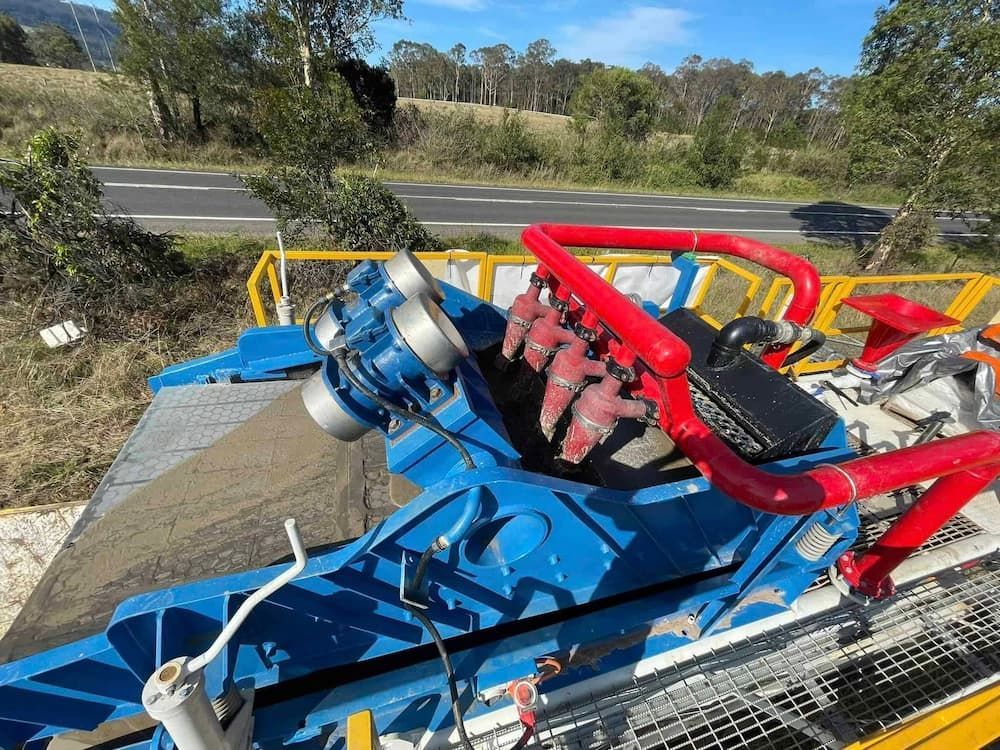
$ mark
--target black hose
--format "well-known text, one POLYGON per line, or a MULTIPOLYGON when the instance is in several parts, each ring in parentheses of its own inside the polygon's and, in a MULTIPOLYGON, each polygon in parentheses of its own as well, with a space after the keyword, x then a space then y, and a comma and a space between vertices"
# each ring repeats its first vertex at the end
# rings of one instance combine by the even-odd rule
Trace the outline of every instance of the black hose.
POLYGON ((312 318, 320 308, 325 309, 335 297, 334 293, 329 293, 314 302, 307 311, 304 318, 302 326, 303 334, 306 344, 312 352, 322 358, 328 356, 330 352, 318 344, 315 340, 312 329, 312 318))
POLYGON ((783 361, 782 367, 786 366, 793 365, 809 357, 826 343, 826 337, 823 332, 815 329, 810 329, 810 340, 783 361))
POLYGON ((780 338, 783 332, 782 326, 777 323, 752 316, 746 316, 729 321, 718 333, 713 341, 707 360, 708 367, 712 369, 725 369, 733 363, 746 344, 761 343, 770 343, 780 338))
MULTIPOLYGON (((353 387, 370 400, 390 413, 429 429, 451 445, 460 455, 467 469, 473 470, 477 468, 471 454, 457 438, 434 420, 417 413, 412 412, 390 401, 366 386, 352 371, 347 360, 347 349, 328 351, 319 346, 312 336, 311 319, 320 307, 328 304, 333 298, 332 294, 316 301, 307 311, 303 324, 303 331, 306 342, 310 349, 321 356, 332 356, 337 363, 339 370, 353 387)), ((421 623, 434 641, 444 668, 452 703, 452 713, 463 747, 467 750, 474 750, 465 729, 458 688, 452 664, 443 640, 432 621, 420 610, 404 602, 402 606, 421 623)), ((436 539, 423 553, 418 563, 413 583, 418 586, 425 574, 429 561, 439 550, 436 539)))
POLYGON ((458 439, 434 420, 395 404, 369 388, 353 373, 347 361, 347 349, 341 349, 331 352, 326 352, 337 361, 339 370, 354 388, 367 398, 382 408, 400 418, 411 421, 430 430, 447 442, 459 453, 467 469, 473 470, 477 467, 470 453, 458 439))
POLYGON ((462 746, 467 750, 474 750, 473 746, 469 739, 465 728, 463 715, 460 702, 460 697, 452 663, 444 642, 434 624, 424 613, 417 608, 404 603, 404 608, 409 612, 420 622, 430 635, 438 651, 445 672, 450 694, 452 711, 457 731, 461 740, 462 746))

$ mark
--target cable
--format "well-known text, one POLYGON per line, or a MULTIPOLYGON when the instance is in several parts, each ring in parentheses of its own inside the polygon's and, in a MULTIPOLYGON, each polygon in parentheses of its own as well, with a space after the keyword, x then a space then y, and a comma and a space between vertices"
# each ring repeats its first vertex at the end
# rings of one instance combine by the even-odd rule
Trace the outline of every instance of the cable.
POLYGON ((452 703, 452 711, 457 731, 463 746, 466 750, 474 750, 473 746, 468 737, 465 727, 460 701, 460 697, 452 663, 444 642, 434 624, 424 613, 417 608, 404 603, 404 608, 409 612, 420 622, 430 635, 437 649, 444 668, 452 703))
POLYGON ((367 398, 382 408, 398 417, 415 423, 430 430, 447 442, 459 453, 467 469, 473 470, 477 467, 470 453, 458 439, 434 420, 395 404, 366 386, 349 367, 346 349, 341 349, 326 353, 335 359, 341 372, 351 385, 367 398))
MULTIPOLYGON (((434 420, 397 405, 366 386, 349 367, 347 350, 343 348, 331 351, 322 348, 312 337, 311 322, 318 309, 334 299, 332 292, 313 303, 306 314, 303 323, 303 333, 307 344, 312 351, 322 357, 332 356, 336 362, 339 370, 351 385, 364 396, 395 416, 412 422, 432 431, 452 446, 460 455, 467 469, 474 470, 477 466, 470 453, 457 438, 434 420)), ((462 744, 466 750, 474 750, 465 729, 458 688, 452 663, 444 642, 432 621, 420 610, 403 602, 403 607, 419 621, 430 635, 437 649, 444 668, 452 703, 452 713, 462 744)), ((430 559, 441 549, 436 540, 422 553, 414 579, 418 586, 425 574, 430 559)))
POLYGON ((328 306, 335 296, 331 291, 314 302, 307 311, 304 318, 302 326, 303 334, 306 344, 312 352, 322 358, 329 356, 331 352, 322 347, 315 340, 312 329, 312 319, 319 308, 328 306))

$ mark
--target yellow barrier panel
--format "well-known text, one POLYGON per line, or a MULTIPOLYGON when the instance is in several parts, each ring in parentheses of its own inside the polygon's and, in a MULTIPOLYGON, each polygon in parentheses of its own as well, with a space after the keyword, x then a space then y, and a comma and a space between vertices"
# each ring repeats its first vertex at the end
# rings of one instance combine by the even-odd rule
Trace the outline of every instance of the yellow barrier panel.
POLYGON ((971 695, 911 720, 899 727, 889 729, 848 746, 846 750, 973 750, 985 747, 1000 737, 1000 685, 995 684, 971 695))
MULTIPOLYGON (((278 251, 274 249, 267 249, 263 253, 249 276, 247 283, 248 294, 257 326, 268 325, 268 312, 265 307, 261 290, 261 283, 266 275, 270 289, 270 295, 276 305, 280 299, 280 283, 277 270, 280 259, 278 251)), ((285 254, 287 262, 300 261, 338 261, 356 263, 365 260, 387 260, 395 254, 390 251, 339 251, 317 250, 287 250, 285 254)), ((476 294, 482 298, 485 297, 485 280, 483 276, 483 270, 489 257, 486 253, 477 251, 451 250, 442 252, 415 252, 416 257, 430 266, 440 262, 461 261, 473 261, 478 263, 478 275, 476 294)))
MULTIPOLYGON (((835 324, 845 298, 873 286, 892 287, 919 285, 937 285, 961 282, 961 288, 949 298, 944 310, 946 314, 960 321, 959 325, 930 331, 930 336, 957 330, 983 303, 1000 282, 999 278, 979 273, 942 273, 938 274, 910 274, 854 277, 841 275, 821 277, 821 293, 812 325, 832 339, 841 336, 866 333, 870 325, 840 326, 835 324)), ((689 307, 711 325, 719 329, 724 324, 705 309, 705 303, 727 273, 746 283, 746 288, 735 309, 734 316, 745 315, 753 305, 763 283, 762 277, 725 258, 699 255, 698 261, 707 267, 689 307)), ((476 294, 482 299, 493 300, 498 268, 518 266, 533 270, 538 261, 531 255, 499 256, 478 252, 454 250, 443 252, 422 252, 415 255, 431 267, 442 262, 469 261, 477 264, 476 294)), ((266 276, 270 290, 270 297, 275 304, 281 299, 278 273, 279 253, 270 249, 263 252, 247 282, 248 295, 257 325, 267 325, 271 315, 264 302, 261 286, 266 276)), ((656 266, 671 265, 669 254, 608 254, 593 256, 578 256, 584 264, 601 266, 604 279, 613 284, 621 267, 641 265, 656 266)), ((392 252, 289 250, 285 253, 289 264, 299 261, 338 261, 355 263, 364 260, 385 260, 392 256, 392 252)), ((761 317, 778 317, 790 299, 793 287, 787 278, 779 277, 772 281, 757 310, 761 317)), ((847 361, 846 355, 823 361, 811 360, 799 363, 792 368, 795 375, 833 370, 847 361)), ((1000 322, 999 312, 989 322, 1000 322)))
POLYGON ((379 739, 372 712, 368 710, 363 710, 348 716, 345 737, 346 750, 380 750, 381 746, 379 739))

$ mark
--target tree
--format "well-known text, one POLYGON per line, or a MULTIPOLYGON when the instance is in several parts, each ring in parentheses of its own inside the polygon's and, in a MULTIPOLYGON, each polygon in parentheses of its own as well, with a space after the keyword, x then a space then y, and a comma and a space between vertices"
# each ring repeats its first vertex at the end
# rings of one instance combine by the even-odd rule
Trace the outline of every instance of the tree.
POLYGON ((576 120, 586 119, 595 120, 604 133, 623 136, 634 141, 647 136, 652 127, 656 103, 656 91, 652 81, 640 74, 621 67, 605 69, 595 70, 583 79, 573 97, 571 107, 576 120))
POLYGON ((730 124, 733 117, 734 101, 728 98, 722 98, 710 111, 695 134, 689 154, 691 165, 697 176, 699 184, 705 187, 716 189, 731 188, 740 172, 747 145, 746 137, 739 131, 733 131, 730 124))
POLYGON ((32 65, 36 64, 34 56, 31 50, 24 30, 16 20, 9 15, 0 12, 0 62, 27 65, 32 65))
POLYGON ((252 14, 263 30, 269 55, 289 67, 296 66, 299 71, 298 81, 308 87, 316 85, 323 71, 331 69, 339 62, 352 57, 362 57, 375 46, 371 25, 376 20, 402 17, 402 0, 252 0, 252 14))
POLYGON ((461 73, 466 61, 466 55, 467 49, 465 45, 461 43, 457 43, 448 51, 448 56, 454 68, 454 78, 453 101, 459 101, 460 95, 460 83, 461 73))
POLYGON ((29 43, 37 63, 42 66, 62 68, 81 69, 85 66, 86 58, 83 50, 75 37, 60 26, 50 23, 40 25, 31 31, 29 37, 29 43))
POLYGON ((903 253, 921 247, 933 238, 933 210, 997 212, 1000 171, 994 147, 1000 135, 1000 7, 995 0, 901 0, 877 12, 874 26, 864 41, 859 67, 861 75, 850 88, 845 101, 852 178, 888 180, 908 193, 892 221, 869 247, 868 270, 878 270, 903 253))
POLYGON ((547 39, 542 38, 531 42, 526 49, 521 61, 521 65, 530 80, 530 90, 527 97, 527 107, 534 111, 539 110, 539 98, 542 86, 549 74, 556 51, 547 39))
POLYGON ((225 72, 224 51, 226 33, 223 22, 223 0, 115 0, 115 18, 121 28, 125 44, 121 60, 123 72, 146 85, 151 116, 161 137, 165 139, 181 134, 178 97, 186 98, 190 106, 192 127, 200 137, 205 138, 206 128, 203 113, 205 98, 221 87, 221 78, 225 72))

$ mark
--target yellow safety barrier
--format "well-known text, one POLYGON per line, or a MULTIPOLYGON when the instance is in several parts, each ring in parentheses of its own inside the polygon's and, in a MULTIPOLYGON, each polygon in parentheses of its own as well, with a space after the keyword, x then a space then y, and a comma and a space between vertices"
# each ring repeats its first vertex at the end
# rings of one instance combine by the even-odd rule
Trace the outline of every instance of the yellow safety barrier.
MULTIPOLYGON (((845 298, 853 295, 897 291, 905 296, 918 296, 925 289, 936 297, 929 304, 959 321, 958 325, 929 332, 934 335, 959 329, 975 312, 975 325, 1000 322, 1000 314, 983 317, 980 308, 1000 282, 999 278, 979 273, 941 273, 870 276, 821 276, 821 296, 812 324, 834 343, 838 337, 866 334, 871 321, 863 320, 859 326, 838 322, 845 298), (950 285, 960 286, 954 293, 940 293, 950 285)), ((699 256, 698 261, 706 268, 698 280, 688 306, 714 327, 720 328, 724 323, 707 308, 714 291, 724 298, 725 314, 735 318, 752 310, 765 278, 735 262, 714 256, 699 256), (743 285, 742 292, 735 291, 734 284, 743 285)), ((442 252, 424 252, 415 254, 439 277, 443 263, 464 262, 474 264, 475 281, 472 290, 482 299, 493 300, 498 274, 511 267, 533 268, 537 260, 531 255, 490 255, 484 252, 453 250, 442 252)), ((272 318, 262 288, 266 277, 273 304, 280 300, 279 257, 277 250, 265 250, 246 283, 255 320, 258 325, 267 325, 272 318)), ((672 260, 668 254, 607 254, 577 257, 614 284, 621 268, 670 266, 672 260)), ((385 260, 392 256, 391 252, 291 250, 285 253, 290 268, 298 261, 319 261, 356 263, 363 260, 385 260)), ((778 277, 772 281, 756 309, 756 314, 770 318, 778 317, 788 304, 793 290, 788 278, 778 277)), ((795 375, 833 370, 849 359, 844 355, 821 361, 810 359, 792 367, 795 375)), ((862 318, 852 311, 850 315, 862 318)))
POLYGON ((1000 684, 995 684, 962 699, 911 720, 899 727, 889 729, 848 746, 847 750, 976 750, 985 747, 1000 737, 1000 684))

